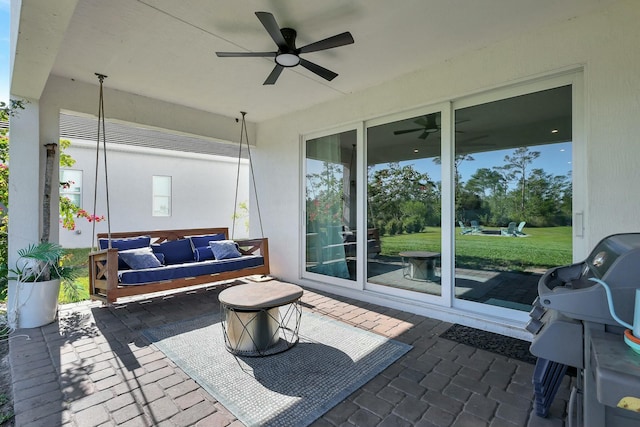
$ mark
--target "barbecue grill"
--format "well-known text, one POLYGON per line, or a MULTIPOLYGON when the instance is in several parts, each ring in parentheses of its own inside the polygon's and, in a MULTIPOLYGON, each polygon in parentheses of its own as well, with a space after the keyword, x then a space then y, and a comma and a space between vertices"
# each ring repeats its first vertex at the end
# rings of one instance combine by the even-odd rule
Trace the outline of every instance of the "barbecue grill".
POLYGON ((640 413, 617 408, 624 397, 640 398, 640 356, 624 344, 623 336, 624 330, 610 313, 605 288, 594 280, 605 282, 610 287, 614 311, 620 319, 628 323, 633 323, 636 288, 640 288, 640 232, 613 235, 601 240, 584 262, 549 269, 540 279, 538 285, 538 296, 533 305, 527 330, 534 335, 530 350, 538 359, 533 380, 536 397, 535 406, 537 415, 546 416, 559 385, 569 366, 577 368, 576 386, 572 390, 569 412, 569 424, 576 426, 600 426, 623 427, 640 425, 640 413))

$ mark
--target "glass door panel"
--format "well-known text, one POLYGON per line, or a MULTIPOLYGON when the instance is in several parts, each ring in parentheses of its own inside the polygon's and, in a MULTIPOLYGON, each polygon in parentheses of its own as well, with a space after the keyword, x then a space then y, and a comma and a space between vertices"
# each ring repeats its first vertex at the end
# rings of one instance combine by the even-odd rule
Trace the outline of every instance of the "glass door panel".
POLYGON ((527 311, 537 295, 537 284, 540 277, 548 268, 572 263, 572 86, 555 88, 455 110, 455 150, 454 169, 455 191, 455 297, 459 299, 527 311))
POLYGON ((356 281, 357 237, 356 224, 357 217, 356 200, 357 179, 356 174, 356 130, 350 130, 345 132, 313 139, 306 141, 306 159, 305 163, 306 179, 305 193, 306 227, 305 241, 306 245, 305 258, 305 271, 353 281, 356 281))
POLYGON ((366 270, 368 283, 440 296, 442 292, 440 280, 441 253, 441 171, 440 163, 441 143, 441 112, 436 112, 367 128, 367 194, 366 199, 367 213, 367 257, 366 270))

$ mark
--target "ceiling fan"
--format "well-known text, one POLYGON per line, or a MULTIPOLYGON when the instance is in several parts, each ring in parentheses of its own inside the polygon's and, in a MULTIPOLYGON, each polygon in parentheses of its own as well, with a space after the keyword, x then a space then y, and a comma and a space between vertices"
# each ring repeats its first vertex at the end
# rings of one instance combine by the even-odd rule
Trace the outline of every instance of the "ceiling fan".
POLYGON ((276 64, 274 68, 263 84, 266 85, 273 85, 277 80, 283 69, 294 67, 300 65, 319 76, 329 81, 333 80, 338 74, 305 59, 300 57, 300 54, 324 50, 354 43, 354 39, 348 31, 307 45, 300 48, 296 47, 295 42, 297 31, 291 28, 284 28, 280 29, 273 15, 268 12, 254 12, 277 46, 278 50, 274 52, 216 52, 217 57, 274 57, 276 64))
MULTIPOLYGON (((430 134, 440 131, 440 127, 436 121, 436 114, 431 114, 421 117, 413 121, 413 122, 421 127, 417 128, 394 131, 394 135, 398 135, 420 131, 422 131, 422 133, 418 138, 425 140, 430 134)), ((458 124, 469 121, 469 119, 466 119, 455 122, 458 124)), ((456 130, 457 133, 463 133, 463 131, 456 130)))

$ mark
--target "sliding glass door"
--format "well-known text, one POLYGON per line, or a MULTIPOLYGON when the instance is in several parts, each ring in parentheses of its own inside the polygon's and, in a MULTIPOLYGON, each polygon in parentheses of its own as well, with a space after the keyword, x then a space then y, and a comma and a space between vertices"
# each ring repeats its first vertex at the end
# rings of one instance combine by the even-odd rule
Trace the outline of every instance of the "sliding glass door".
POLYGON ((306 175, 305 192, 305 271, 329 277, 356 281, 357 233, 356 226, 357 220, 356 129, 343 132, 307 140, 305 148, 305 171, 306 175))
POLYGON ((305 215, 303 276, 326 282, 454 308, 481 315, 496 315, 518 321, 524 319, 537 294, 537 281, 548 268, 572 263, 582 236, 582 226, 573 217, 580 219, 584 204, 584 146, 574 141, 581 141, 581 73, 574 73, 488 92, 363 122, 343 131, 304 140, 305 215))
POLYGON ((455 296, 460 299, 525 311, 529 311, 537 293, 537 284, 541 274, 550 267, 572 263, 572 85, 567 85, 454 110, 456 123, 454 169, 455 191, 455 296))
POLYGON ((367 260, 366 269, 368 283, 393 288, 440 296, 442 292, 441 283, 441 126, 442 112, 432 112, 368 127, 366 133, 367 180, 366 213, 368 228, 367 260))

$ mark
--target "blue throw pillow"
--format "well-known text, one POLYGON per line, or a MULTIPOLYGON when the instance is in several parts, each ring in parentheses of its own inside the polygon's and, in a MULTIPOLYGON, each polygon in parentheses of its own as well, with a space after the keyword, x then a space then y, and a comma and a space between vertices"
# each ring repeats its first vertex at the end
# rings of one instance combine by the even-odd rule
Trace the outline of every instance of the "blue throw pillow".
POLYGON ((236 258, 242 256, 238 249, 237 243, 232 240, 223 240, 219 241, 214 241, 208 242, 214 255, 217 260, 236 258))
POLYGON ((189 262, 192 262, 194 258, 194 254, 189 239, 180 239, 178 240, 168 241, 158 244, 150 245, 154 253, 162 253, 164 256, 165 265, 177 264, 189 262))
POLYGON ((191 241, 194 249, 198 248, 207 247, 210 241, 219 241, 225 239, 225 234, 219 234, 210 235, 194 236, 190 236, 189 238, 191 241))
POLYGON ((154 253, 154 256, 157 258, 161 265, 165 265, 165 259, 164 254, 160 253, 154 253))
POLYGON ((128 265, 132 269, 136 269, 156 268, 162 265, 156 256, 155 256, 150 247, 144 247, 146 248, 132 249, 119 251, 119 255, 128 265))
POLYGON ((194 254, 194 259, 196 262, 203 261, 211 260, 215 259, 214 255, 210 247, 208 246, 204 246, 206 247, 199 247, 195 249, 194 254))
MULTIPOLYGON (((127 238, 111 239, 111 247, 116 248, 120 251, 125 250, 136 249, 145 247, 149 247, 151 238, 148 236, 137 236, 139 237, 127 238)), ((109 239, 102 238, 98 240, 99 248, 102 249, 107 249, 109 246, 109 239)), ((129 265, 119 256, 118 269, 120 270, 129 269, 129 265)))

